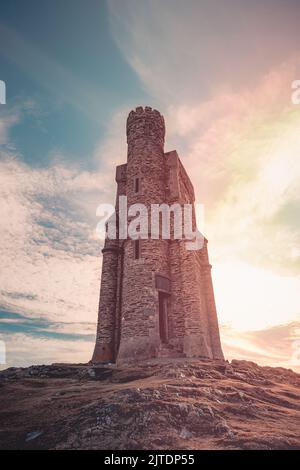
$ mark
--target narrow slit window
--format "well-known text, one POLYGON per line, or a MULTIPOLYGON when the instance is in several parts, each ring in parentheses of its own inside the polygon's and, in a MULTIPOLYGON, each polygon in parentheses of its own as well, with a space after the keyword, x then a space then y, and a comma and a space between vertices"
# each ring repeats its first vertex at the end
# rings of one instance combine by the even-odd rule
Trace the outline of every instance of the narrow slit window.
POLYGON ((135 259, 139 259, 140 257, 140 241, 139 239, 134 241, 134 257, 135 259))
POLYGON ((140 188, 140 182, 138 177, 137 176, 134 180, 134 189, 135 193, 138 193, 140 188))

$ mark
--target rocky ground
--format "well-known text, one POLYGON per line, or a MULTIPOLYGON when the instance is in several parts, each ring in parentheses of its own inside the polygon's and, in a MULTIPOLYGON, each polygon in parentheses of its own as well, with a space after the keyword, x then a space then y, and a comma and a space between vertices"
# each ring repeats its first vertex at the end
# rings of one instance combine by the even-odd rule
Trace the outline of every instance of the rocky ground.
POLYGON ((124 367, 56 364, 49 366, 33 366, 25 369, 11 368, 0 373, 0 449, 206 449, 300 449, 300 405, 299 396, 300 375, 282 368, 261 367, 253 363, 244 361, 220 362, 178 359, 156 361, 124 367))

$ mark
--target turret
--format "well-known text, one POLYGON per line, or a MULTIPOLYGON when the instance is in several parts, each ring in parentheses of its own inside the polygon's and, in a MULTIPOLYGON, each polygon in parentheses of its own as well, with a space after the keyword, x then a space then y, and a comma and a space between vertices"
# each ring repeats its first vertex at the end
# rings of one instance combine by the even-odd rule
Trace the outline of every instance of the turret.
POLYGON ((145 108, 141 107, 137 107, 135 111, 131 111, 127 119, 126 133, 127 135, 127 142, 130 149, 139 139, 146 140, 144 139, 151 140, 154 144, 163 148, 164 144, 165 132, 165 124, 163 116, 158 111, 146 106, 145 108))
MULTIPOLYGON (((155 240, 146 234, 149 238, 137 240, 127 239, 124 244, 123 298, 121 339, 118 360, 122 361, 128 358, 156 357, 160 342, 159 321, 159 303, 155 277, 157 272, 165 276, 169 276, 168 248, 168 240, 155 240)), ((165 129, 164 117, 157 111, 149 107, 138 107, 135 111, 131 111, 127 120, 127 142, 128 142, 126 191, 128 207, 138 203, 146 206, 149 215, 151 211, 151 204, 161 204, 165 202, 166 184, 164 147, 165 129)))

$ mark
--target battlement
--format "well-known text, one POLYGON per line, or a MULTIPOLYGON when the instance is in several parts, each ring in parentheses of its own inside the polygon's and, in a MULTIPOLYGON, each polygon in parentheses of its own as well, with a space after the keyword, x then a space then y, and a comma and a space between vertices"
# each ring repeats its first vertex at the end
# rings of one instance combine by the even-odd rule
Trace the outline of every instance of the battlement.
POLYGON ((147 106, 145 107, 140 106, 130 112, 127 121, 126 131, 127 135, 127 140, 128 144, 137 139, 143 138, 150 139, 154 139, 155 142, 164 145, 165 131, 165 126, 164 117, 157 110, 147 106))

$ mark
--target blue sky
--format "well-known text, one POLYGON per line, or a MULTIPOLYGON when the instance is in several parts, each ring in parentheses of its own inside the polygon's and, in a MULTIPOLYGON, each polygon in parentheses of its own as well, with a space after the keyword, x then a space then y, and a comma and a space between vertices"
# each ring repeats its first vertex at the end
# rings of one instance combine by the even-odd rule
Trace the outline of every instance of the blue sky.
POLYGON ((166 151, 176 148, 195 186, 196 199, 205 206, 205 233, 208 238, 223 345, 227 357, 249 358, 263 364, 298 367, 300 263, 299 185, 300 107, 291 104, 291 81, 300 78, 300 66, 298 57, 300 6, 297 0, 186 0, 102 0, 6 0, 1 3, 0 32, 0 80, 6 81, 7 103, 0 106, 0 238, 0 336, 7 346, 7 366, 59 361, 83 362, 90 359, 95 334, 101 265, 101 244, 96 236, 96 208, 101 203, 112 203, 115 196, 114 167, 126 160, 125 120, 130 110, 139 105, 152 105, 164 114, 167 127, 166 151))
POLYGON ((78 164, 92 165, 92 153, 95 145, 104 134, 114 112, 120 105, 147 99, 147 95, 143 92, 138 78, 121 54, 110 32, 106 1, 90 0, 86 3, 80 0, 47 0, 43 1, 31 0, 26 1, 12 0, 1 5, 1 79, 7 83, 7 99, 10 106, 21 107, 25 118, 12 129, 11 135, 17 150, 22 153, 22 158, 31 165, 46 166, 54 150, 63 153, 66 159, 78 160, 78 164))

